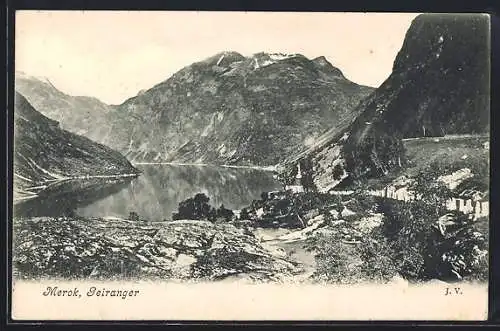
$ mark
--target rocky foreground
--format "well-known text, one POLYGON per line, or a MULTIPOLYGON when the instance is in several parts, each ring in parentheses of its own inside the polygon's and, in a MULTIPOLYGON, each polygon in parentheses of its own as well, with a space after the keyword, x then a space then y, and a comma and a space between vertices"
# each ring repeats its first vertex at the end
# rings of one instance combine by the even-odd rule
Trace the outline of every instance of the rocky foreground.
POLYGON ((216 224, 205 221, 182 220, 167 222, 133 222, 125 220, 66 218, 31 218, 14 221, 14 238, 13 271, 15 276, 28 279, 43 278, 137 279, 206 280, 220 280, 230 278, 242 278, 254 281, 279 281, 302 272, 302 268, 299 264, 265 249, 251 233, 229 224, 216 224))

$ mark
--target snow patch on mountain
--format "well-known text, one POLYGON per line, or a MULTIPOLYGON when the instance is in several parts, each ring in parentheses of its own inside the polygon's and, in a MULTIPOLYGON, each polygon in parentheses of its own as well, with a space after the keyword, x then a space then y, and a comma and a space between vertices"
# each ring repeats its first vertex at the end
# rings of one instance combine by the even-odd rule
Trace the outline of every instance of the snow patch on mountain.
POLYGON ((292 54, 276 53, 272 53, 268 55, 271 59, 276 61, 283 60, 295 57, 298 55, 296 54, 292 54))
POLYGON ((217 62, 216 65, 219 66, 221 62, 224 58, 224 55, 222 55, 217 62))

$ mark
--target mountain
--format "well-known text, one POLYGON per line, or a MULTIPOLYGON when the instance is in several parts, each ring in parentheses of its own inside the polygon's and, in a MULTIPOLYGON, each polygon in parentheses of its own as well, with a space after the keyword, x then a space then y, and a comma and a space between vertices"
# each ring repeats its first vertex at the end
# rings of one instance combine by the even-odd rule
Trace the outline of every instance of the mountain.
POLYGON ((16 197, 28 197, 36 195, 41 189, 45 188, 48 184, 59 180, 79 177, 96 176, 132 175, 139 173, 121 154, 103 145, 96 143, 85 137, 80 136, 61 129, 58 122, 50 119, 35 110, 22 95, 16 92, 15 99, 14 122, 14 188, 16 197))
MULTIPOLYGON (((333 187, 343 181, 382 176, 405 166, 405 150, 401 138, 439 136, 457 134, 483 134, 489 132, 489 19, 487 15, 423 14, 416 17, 408 30, 402 47, 395 60, 392 73, 384 83, 369 96, 360 103, 354 112, 360 114, 345 131, 330 136, 319 145, 298 157, 312 185, 325 190, 333 187)), ((288 169, 288 178, 293 174, 293 161, 288 169)))
POLYGON ((16 87, 38 109, 47 117, 58 120, 63 128, 109 146, 125 154, 129 160, 146 162, 173 161, 179 162, 260 165, 273 165, 283 161, 288 156, 305 149, 330 127, 343 128, 357 116, 353 110, 359 101, 368 95, 374 88, 358 85, 346 79, 343 74, 323 57, 310 60, 299 54, 281 54, 258 53, 248 58, 234 52, 223 52, 184 68, 165 81, 117 106, 107 105, 93 98, 68 96, 57 89, 47 79, 29 76, 20 72, 16 73, 16 87))
POLYGON ((116 111, 108 114, 108 122, 113 126, 107 139, 100 141, 122 152, 129 160, 150 162, 169 161, 201 163, 252 165, 273 165, 283 161, 288 156, 306 148, 327 129, 355 118, 354 108, 360 100, 368 95, 373 88, 358 85, 346 79, 343 74, 323 57, 310 60, 299 54, 292 55, 259 53, 247 58, 235 52, 223 52, 184 68, 165 81, 117 106, 116 111))
POLYGON ((106 114, 114 109, 113 107, 102 102, 96 98, 84 96, 71 96, 62 92, 53 85, 47 78, 31 76, 18 70, 15 74, 15 87, 18 92, 24 96, 32 106, 44 115, 51 119, 58 121, 62 129, 67 130, 76 134, 83 135, 95 141, 101 140, 109 131, 109 127, 106 120, 106 114))

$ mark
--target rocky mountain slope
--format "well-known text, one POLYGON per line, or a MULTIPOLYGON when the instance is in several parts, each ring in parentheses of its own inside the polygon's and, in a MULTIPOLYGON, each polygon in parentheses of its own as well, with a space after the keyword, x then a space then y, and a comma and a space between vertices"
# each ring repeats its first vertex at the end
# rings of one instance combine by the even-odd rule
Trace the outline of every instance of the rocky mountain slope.
MULTIPOLYGON (((360 114, 352 124, 343 132, 338 132, 327 139, 320 145, 299 157, 315 186, 321 189, 328 189, 345 180, 383 176, 396 169, 404 167, 405 153, 401 139, 410 137, 439 136, 454 134, 476 134, 489 132, 489 18, 484 15, 465 15, 423 14, 414 19, 407 33, 402 47, 395 60, 392 73, 384 83, 360 104, 355 112, 360 114)), ((291 166, 288 171, 294 171, 291 166)))
POLYGON ((289 55, 260 53, 248 58, 233 52, 225 52, 186 67, 165 81, 129 100, 118 107, 110 140, 105 142, 126 154, 129 159, 139 161, 181 161, 186 162, 267 165, 277 164, 287 156, 306 147, 328 128, 356 115, 352 110, 360 100, 371 92, 371 88, 360 86, 349 81, 323 57, 310 60, 301 55, 289 55))
POLYGON ((201 163, 272 165, 282 161, 284 157, 304 148, 329 127, 346 118, 355 117, 352 109, 371 89, 350 82, 324 58, 310 60, 301 55, 289 55, 260 53, 247 58, 237 53, 225 52, 186 67, 164 82, 121 105, 118 111, 124 113, 130 124, 121 125, 125 130, 118 140, 109 145, 116 146, 131 159, 156 161, 161 160, 171 160, 201 163))
POLYGON ((14 187, 19 197, 35 195, 39 190, 45 188, 49 183, 63 179, 92 176, 134 175, 139 172, 121 154, 105 146, 95 143, 87 138, 62 130, 57 122, 46 117, 34 109, 21 94, 16 93, 15 99, 14 122, 14 187))
POLYGON ((99 141, 103 137, 107 135, 110 129, 106 120, 106 114, 113 110, 113 106, 108 105, 95 98, 83 96, 71 96, 62 92, 53 85, 47 78, 31 76, 19 71, 15 75, 15 86, 16 90, 25 97, 32 106, 44 115, 49 118, 59 122, 61 128, 76 134, 85 136, 95 141, 99 141))
POLYGON ((50 83, 39 79, 18 77, 16 83, 22 93, 26 93, 28 99, 48 117, 60 120, 62 126, 73 132, 79 133, 122 152, 129 160, 148 162, 168 161, 202 163, 268 165, 277 164, 286 157, 310 146, 326 129, 352 122, 357 114, 353 110, 359 101, 371 92, 372 88, 358 85, 346 79, 343 74, 323 57, 310 60, 299 54, 291 55, 259 53, 247 58, 235 52, 224 52, 184 68, 165 81, 115 107, 105 105, 95 100, 81 97, 70 97, 54 89, 50 83))

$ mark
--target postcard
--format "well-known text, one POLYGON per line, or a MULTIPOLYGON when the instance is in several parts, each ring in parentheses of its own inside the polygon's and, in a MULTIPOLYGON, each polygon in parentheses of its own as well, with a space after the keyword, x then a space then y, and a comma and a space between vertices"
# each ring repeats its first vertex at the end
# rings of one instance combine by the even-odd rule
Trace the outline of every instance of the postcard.
POLYGON ((17 320, 217 320, 272 321, 279 320, 486 320, 488 311, 490 113, 490 17, 485 14, 291 12, 123 11, 48 11, 20 10, 15 16, 15 75, 13 161, 13 214, 9 230, 12 237, 12 319, 17 320))

